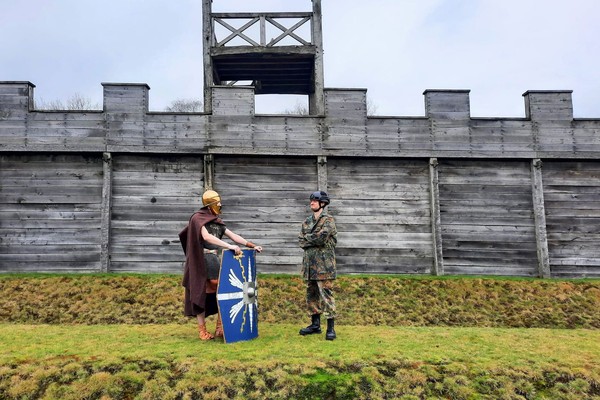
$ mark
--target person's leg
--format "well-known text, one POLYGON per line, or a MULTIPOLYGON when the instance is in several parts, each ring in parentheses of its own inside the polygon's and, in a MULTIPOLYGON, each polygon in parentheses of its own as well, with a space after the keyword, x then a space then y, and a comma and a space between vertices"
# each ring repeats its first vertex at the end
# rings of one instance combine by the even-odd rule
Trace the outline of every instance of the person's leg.
POLYGON ((222 323, 221 317, 220 313, 217 314, 217 318, 214 336, 218 338, 223 338, 224 336, 223 328, 222 323))
POLYGON ((321 300, 322 310, 323 315, 327 318, 327 323, 326 340, 333 340, 337 337, 334 328, 334 323, 336 316, 336 309, 333 288, 334 284, 334 280, 326 280, 318 282, 319 294, 321 300))
POLYGON ((323 280, 321 281, 317 281, 317 287, 319 300, 320 312, 328 319, 332 319, 336 318, 336 308, 334 296, 334 280, 323 280))
MULTIPOLYGON (((224 335, 223 331, 222 326, 221 316, 220 313, 217 313, 215 330, 214 337, 218 337, 222 338, 224 335)), ((207 283, 207 287, 206 292, 209 293, 216 293, 218 286, 218 279, 209 279, 207 283)))
POLYGON ((316 334, 321 333, 320 322, 321 306, 321 302, 319 292, 318 281, 307 280, 306 302, 308 311, 311 318, 311 324, 305 328, 302 328, 298 334, 303 335, 316 334))
POLYGON ((205 316, 204 312, 202 313, 197 315, 199 338, 202 340, 209 340, 214 339, 214 336, 209 333, 206 329, 206 325, 205 316))

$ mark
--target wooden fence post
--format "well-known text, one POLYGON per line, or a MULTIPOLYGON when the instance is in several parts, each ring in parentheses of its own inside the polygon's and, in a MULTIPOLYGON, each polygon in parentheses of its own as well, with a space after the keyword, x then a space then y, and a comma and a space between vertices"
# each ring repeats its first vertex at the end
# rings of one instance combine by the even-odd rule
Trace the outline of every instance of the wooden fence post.
POLYGON ((113 162, 111 153, 105 152, 103 155, 103 183, 102 194, 101 217, 101 242, 100 265, 100 272, 107 273, 110 269, 110 231, 111 219, 112 197, 112 178, 113 162))
POLYGON ((549 262, 549 255, 547 237, 544 200, 542 174, 542 168, 543 162, 539 159, 533 159, 531 163, 532 179, 532 189, 533 203, 534 219, 536 239, 536 245, 538 260, 538 272, 540 277, 545 278, 550 278, 551 274, 549 262))
POLYGON ((430 193, 430 205, 433 251, 434 263, 432 267, 432 275, 444 275, 442 239, 441 230, 441 221, 439 201, 439 189, 438 166, 438 158, 430 158, 429 163, 430 193))

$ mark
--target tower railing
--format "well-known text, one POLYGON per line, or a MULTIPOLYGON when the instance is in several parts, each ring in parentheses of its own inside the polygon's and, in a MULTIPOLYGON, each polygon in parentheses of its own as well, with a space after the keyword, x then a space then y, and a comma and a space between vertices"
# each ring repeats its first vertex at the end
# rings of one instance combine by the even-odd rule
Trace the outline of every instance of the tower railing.
POLYGON ((309 46, 314 44, 313 32, 313 13, 309 12, 272 12, 268 13, 211 13, 212 32, 213 32, 211 47, 225 47, 235 39, 240 39, 244 42, 243 46, 266 47, 274 47, 277 45, 282 46, 281 42, 287 39, 291 39, 294 45, 309 46), (215 28, 217 24, 222 26, 228 35, 221 39, 217 38, 217 34, 215 28), (276 32, 281 32, 275 37, 267 39, 267 31, 274 28, 276 32), (308 23, 310 25, 307 33, 299 32, 298 29, 308 23), (240 21, 243 25, 236 29, 230 22, 233 20, 240 21), (258 33, 249 29, 258 23, 259 25, 258 33))

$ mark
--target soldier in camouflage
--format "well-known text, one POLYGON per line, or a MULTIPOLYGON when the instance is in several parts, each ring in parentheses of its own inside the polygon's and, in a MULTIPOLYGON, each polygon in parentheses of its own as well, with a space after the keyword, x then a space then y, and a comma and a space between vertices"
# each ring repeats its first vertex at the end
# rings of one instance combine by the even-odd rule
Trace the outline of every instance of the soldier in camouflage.
POLYGON ((300 330, 300 335, 321 334, 320 317, 323 313, 327 320, 326 340, 333 340, 337 337, 334 328, 334 321, 336 317, 336 310, 333 292, 333 284, 336 277, 336 269, 335 248, 337 241, 337 232, 334 218, 325 211, 325 207, 330 203, 329 197, 325 191, 318 191, 310 194, 310 207, 313 214, 304 220, 299 238, 299 245, 304 251, 302 270, 302 275, 307 284, 306 300, 309 313, 312 319, 312 324, 300 330))

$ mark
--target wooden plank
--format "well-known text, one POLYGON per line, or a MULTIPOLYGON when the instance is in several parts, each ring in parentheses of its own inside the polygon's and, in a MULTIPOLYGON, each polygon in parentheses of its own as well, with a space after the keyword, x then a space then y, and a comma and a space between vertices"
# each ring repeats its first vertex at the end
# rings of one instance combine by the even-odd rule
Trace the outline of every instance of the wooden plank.
POLYGON ((458 229, 454 229, 451 231, 444 229, 443 234, 443 241, 450 241, 455 240, 461 242, 465 241, 470 242, 478 241, 482 243, 498 243, 498 245, 503 242, 508 244, 512 243, 516 243, 520 246, 525 243, 530 243, 531 249, 535 249, 535 241, 533 238, 534 233, 532 228, 531 232, 490 232, 483 229, 475 229, 470 226, 467 233, 458 229))
POLYGON ((94 262, 69 261, 59 262, 49 262, 45 261, 37 262, 27 261, 23 262, 15 261, 11 261, 2 265, 2 272, 9 273, 79 273, 87 273, 96 272, 99 270, 100 264, 98 261, 94 262))
POLYGON ((475 236, 472 241, 462 237, 457 237, 450 239, 446 239, 444 242, 444 253, 448 252, 450 254, 454 251, 469 251, 469 253, 478 253, 482 251, 485 253, 490 250, 492 250, 497 253, 510 252, 523 252, 521 251, 533 252, 531 242, 493 241, 486 242, 478 240, 475 236))
POLYGON ((3 244, 10 246, 14 245, 19 246, 23 245, 28 246, 41 246, 41 249, 31 249, 32 253, 36 251, 43 253, 43 247, 48 244, 69 244, 74 246, 83 245, 98 244, 100 232, 99 228, 81 229, 22 229, 18 230, 1 228, 0 231, 0 236, 3 240, 3 244))
POLYGON ((13 219, 2 219, 0 222, 0 228, 7 229, 63 229, 82 228, 92 224, 96 225, 100 223, 100 214, 97 212, 94 218, 81 219, 77 218, 65 219, 19 219, 21 218, 13 219))
POLYGON ((134 263, 127 261, 123 262, 119 261, 113 261, 111 264, 111 272, 118 273, 156 273, 183 274, 183 267, 181 262, 145 262, 141 263, 139 262, 134 263))
POLYGON ((439 181, 438 168, 439 163, 436 158, 429 159, 429 174, 430 186, 429 190, 430 198, 430 213, 429 217, 431 226, 433 251, 433 262, 431 272, 434 275, 444 275, 443 256, 443 243, 441 226, 440 203, 439 181))
MULTIPOLYGON (((51 264, 57 262, 65 262, 65 251, 58 253, 44 252, 43 254, 25 253, 27 254, 19 253, 16 254, 12 253, 8 254, 0 253, 0 263, 8 265, 23 264, 29 262, 34 263, 36 262, 41 263, 45 262, 51 264)), ((98 259, 98 249, 93 249, 92 251, 84 252, 79 249, 75 252, 70 249, 66 251, 69 253, 68 262, 75 264, 80 263, 84 264, 87 263, 97 263, 98 259)))
POLYGON ((536 237, 537 261, 539 276, 543 278, 550 278, 551 276, 546 226, 545 209, 543 191, 542 170, 542 163, 540 159, 534 159, 531 164, 532 178, 532 188, 533 202, 534 222, 536 237))
POLYGON ((105 273, 110 270, 110 228, 111 220, 112 198, 112 193, 113 177, 112 173, 113 167, 113 161, 111 153, 103 153, 103 179, 101 211, 100 253, 100 270, 105 273))
POLYGON ((531 277, 536 275, 528 268, 508 268, 505 266, 498 265, 478 266, 458 264, 455 264, 448 262, 445 267, 448 274, 453 275, 467 275, 484 276, 488 275, 493 276, 516 276, 531 277))
MULTIPOLYGON (((63 259, 65 258, 65 254, 74 252, 72 244, 64 243, 58 243, 54 244, 49 244, 45 245, 42 252, 32 252, 31 247, 21 246, 4 247, 1 257, 8 261, 5 263, 9 265, 11 260, 16 260, 20 257, 44 257, 44 255, 62 255, 63 259)), ((100 249, 99 244, 88 244, 86 245, 81 245, 77 247, 77 254, 95 254, 94 259, 97 262, 100 249)))

